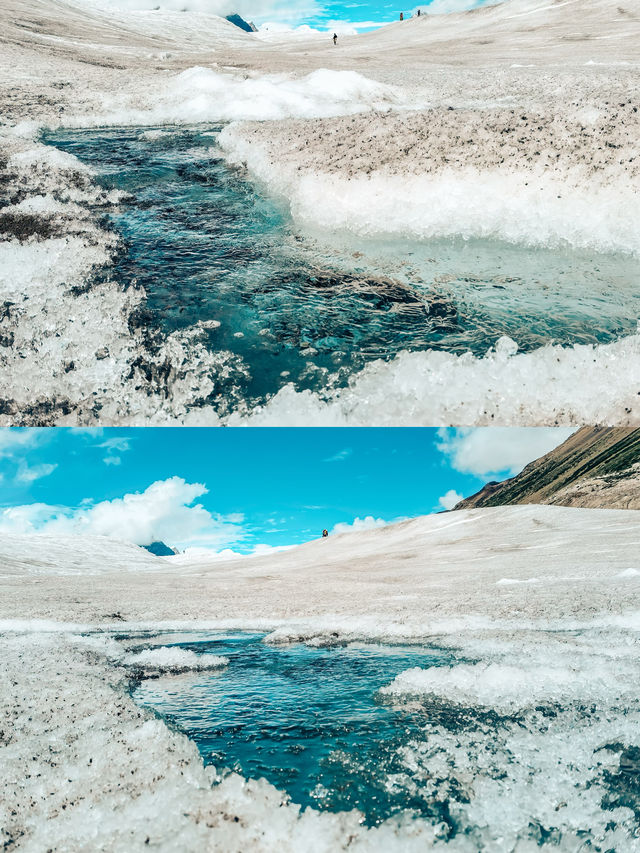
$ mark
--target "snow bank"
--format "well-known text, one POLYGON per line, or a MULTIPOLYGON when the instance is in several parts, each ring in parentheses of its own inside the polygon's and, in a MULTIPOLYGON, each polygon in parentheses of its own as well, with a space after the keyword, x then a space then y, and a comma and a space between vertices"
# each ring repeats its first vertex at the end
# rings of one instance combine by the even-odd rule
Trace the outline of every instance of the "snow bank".
POLYGON ((456 236, 493 239, 533 246, 551 247, 565 245, 575 248, 640 254, 640 235, 634 224, 640 214, 640 194, 590 186, 583 189, 570 188, 566 183, 539 175, 487 172, 483 173, 467 170, 432 175, 412 176, 371 175, 345 180, 326 175, 305 175, 289 193, 292 214, 300 222, 335 231, 347 229, 361 236, 410 237, 421 239, 456 236))
MULTIPOLYGON (((127 652, 126 647, 116 640, 108 633, 89 632, 84 634, 69 635, 65 638, 81 648, 91 651, 113 663, 143 671, 145 676, 167 673, 181 673, 189 671, 201 671, 221 668, 229 664, 226 657, 207 654, 197 654, 192 651, 174 646, 158 645, 135 652, 127 652)), ((186 636, 182 635, 180 639, 184 640, 186 636)), ((132 629, 127 627, 127 632, 132 629)), ((4 627, 0 624, 0 630, 4 627)))
POLYGON ((351 377, 347 387, 329 388, 325 392, 299 391, 291 384, 284 387, 265 404, 249 413, 231 415, 227 423, 278 426, 343 426, 560 425, 577 425, 589 423, 618 426, 636 424, 640 419, 640 385, 629 380, 640 375, 640 335, 633 335, 607 345, 545 346, 528 353, 517 353, 517 344, 504 337, 481 359, 470 354, 456 355, 436 351, 401 353, 390 361, 376 360, 351 377))
MULTIPOLYGON (((337 71, 319 68, 303 77, 279 74, 240 76, 202 67, 193 67, 172 77, 152 99, 147 98, 147 107, 140 109, 134 105, 139 99, 136 92, 105 98, 105 112, 89 119, 91 125, 122 125, 232 121, 243 119, 263 120, 296 117, 305 118, 347 115, 374 110, 385 110, 406 104, 404 96, 395 88, 371 80, 356 71, 337 71)), ((65 118, 65 125, 87 126, 87 117, 83 116, 74 122, 65 118)))
POLYGON ((244 137, 241 127, 229 126, 221 132, 219 142, 231 162, 245 164, 253 174, 273 192, 287 198, 293 217, 301 224, 335 233, 345 229, 357 235, 369 238, 398 237, 424 240, 452 236, 493 239, 533 246, 566 246, 603 252, 622 252, 640 255, 640 235, 634 224, 640 214, 640 192, 626 181, 600 186, 594 177, 586 186, 583 180, 549 174, 539 169, 524 170, 507 165, 499 169, 464 167, 444 169, 435 173, 390 174, 382 170, 348 176, 300 171, 287 165, 277 168, 259 144, 244 137))
POLYGON ((565 661, 563 666, 537 661, 533 666, 525 659, 517 663, 496 663, 460 664, 452 667, 412 668, 401 673, 388 685, 381 690, 382 695, 398 696, 407 695, 443 700, 460 705, 499 709, 503 714, 543 704, 565 704, 576 701, 605 703, 619 701, 633 689, 635 669, 618 666, 613 671, 609 661, 590 660, 588 667, 572 665, 570 661, 565 661))

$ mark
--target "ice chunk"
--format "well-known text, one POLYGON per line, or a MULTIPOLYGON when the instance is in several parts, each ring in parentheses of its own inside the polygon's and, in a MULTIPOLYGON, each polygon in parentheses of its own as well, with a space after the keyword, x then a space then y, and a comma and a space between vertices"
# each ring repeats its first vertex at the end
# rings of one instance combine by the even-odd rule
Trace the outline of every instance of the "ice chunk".
POLYGON ((132 654, 125 657, 123 662, 128 666, 163 672, 182 672, 190 670, 203 670, 220 668, 227 665, 229 660, 225 657, 207 654, 198 655, 192 651, 175 647, 164 647, 144 650, 136 654, 132 654))

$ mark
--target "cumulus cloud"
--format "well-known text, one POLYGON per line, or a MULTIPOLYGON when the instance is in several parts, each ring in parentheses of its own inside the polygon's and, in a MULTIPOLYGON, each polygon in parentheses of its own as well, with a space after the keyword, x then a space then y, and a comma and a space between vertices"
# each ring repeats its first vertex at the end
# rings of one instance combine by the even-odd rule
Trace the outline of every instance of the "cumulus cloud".
POLYGON ((463 499, 463 495, 462 495, 453 489, 449 489, 444 495, 440 497, 438 503, 440 507, 446 510, 451 510, 457 503, 463 499))
POLYGON ((208 492, 204 484, 188 483, 178 476, 154 482, 144 492, 127 494, 122 497, 73 508, 38 503, 7 508, 0 513, 0 532, 104 535, 142 545, 161 539, 174 547, 182 547, 196 543, 213 548, 219 548, 239 541, 246 535, 241 525, 242 516, 238 514, 227 516, 213 514, 195 500, 208 492))
POLYGON ((497 427, 466 428, 442 429, 438 431, 439 440, 437 444, 438 449, 447 457, 452 467, 458 471, 480 477, 497 479, 515 475, 521 471, 525 465, 548 452, 566 440, 575 430, 574 428, 534 427, 529 428, 497 427))
POLYGON ((369 530, 379 528, 386 526, 389 522, 381 518, 375 518, 372 516, 367 516, 363 518, 356 517, 352 523, 341 522, 336 524, 331 531, 332 534, 369 530))
POLYGON ((0 511, 0 533, 33 533, 45 528, 58 514, 62 515, 67 508, 43 503, 34 503, 30 504, 8 507, 0 511))

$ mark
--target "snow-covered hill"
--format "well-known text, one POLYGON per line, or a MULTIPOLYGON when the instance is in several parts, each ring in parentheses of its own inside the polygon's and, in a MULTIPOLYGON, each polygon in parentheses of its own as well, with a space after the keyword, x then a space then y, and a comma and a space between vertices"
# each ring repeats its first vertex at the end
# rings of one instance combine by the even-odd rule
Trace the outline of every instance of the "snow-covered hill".
POLYGON ((603 619, 636 610, 640 570, 640 516, 634 511, 574 509, 542 505, 467 510, 418 518, 374 530, 353 532, 316 540, 287 551, 242 559, 185 562, 151 556, 143 548, 98 537, 7 536, 0 544, 0 618, 54 618, 60 621, 103 622, 109 613, 118 612, 130 623, 157 621, 257 625, 319 633, 343 630, 349 634, 418 635, 442 629, 447 624, 501 622, 513 616, 547 623, 568 618, 580 620, 601 612, 603 619), (27 578, 46 574, 52 579, 25 584, 27 578))

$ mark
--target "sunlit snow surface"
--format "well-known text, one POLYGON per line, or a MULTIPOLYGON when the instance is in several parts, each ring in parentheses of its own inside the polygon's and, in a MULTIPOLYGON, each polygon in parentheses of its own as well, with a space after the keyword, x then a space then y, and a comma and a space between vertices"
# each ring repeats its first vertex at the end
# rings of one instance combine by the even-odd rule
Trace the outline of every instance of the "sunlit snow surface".
POLYGON ((386 362, 401 353, 434 350, 457 356, 469 352, 480 358, 506 334, 524 354, 547 344, 603 344, 633 334, 640 311, 637 257, 529 247, 486 240, 390 240, 386 242, 299 232, 286 209, 224 161, 215 141, 219 127, 178 128, 136 128, 48 133, 44 139, 92 166, 103 186, 128 193, 109 216, 110 225, 123 239, 113 268, 107 273, 125 286, 142 285, 146 291, 148 312, 138 317, 137 324, 159 327, 167 334, 197 329, 211 353, 233 353, 237 369, 221 376, 202 405, 212 405, 219 415, 251 411, 285 387, 322 393, 341 388, 376 358, 386 362))

